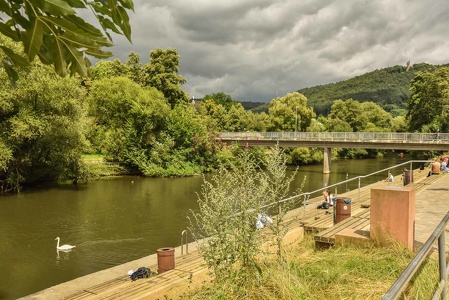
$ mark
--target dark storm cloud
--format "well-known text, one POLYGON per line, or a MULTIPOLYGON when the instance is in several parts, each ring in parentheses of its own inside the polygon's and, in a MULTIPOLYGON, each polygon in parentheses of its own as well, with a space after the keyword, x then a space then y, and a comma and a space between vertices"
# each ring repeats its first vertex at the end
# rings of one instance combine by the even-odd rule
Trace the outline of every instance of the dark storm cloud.
POLYGON ((181 56, 181 74, 188 80, 184 88, 191 96, 199 97, 222 91, 239 100, 266 101, 303 87, 338 81, 376 69, 399 64, 404 65, 408 59, 413 63, 423 62, 439 64, 448 62, 449 44, 447 37, 449 3, 444 0, 433 1, 429 0, 310 0, 303 1, 291 0, 239 0, 217 1, 208 0, 158 1, 134 0, 136 12, 130 16, 133 33, 133 45, 121 37, 114 38, 116 45, 113 52, 124 61, 131 50, 140 54, 142 63, 146 63, 149 58, 149 51, 158 48, 176 48, 181 56))

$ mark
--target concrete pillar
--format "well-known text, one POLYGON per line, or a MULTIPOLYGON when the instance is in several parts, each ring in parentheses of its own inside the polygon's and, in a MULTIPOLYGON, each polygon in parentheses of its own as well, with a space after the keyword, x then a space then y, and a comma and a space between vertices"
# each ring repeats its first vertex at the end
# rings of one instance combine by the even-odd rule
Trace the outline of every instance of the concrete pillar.
POLYGON ((330 173, 331 163, 331 148, 326 148, 328 147, 324 148, 324 152, 323 159, 324 157, 323 164, 323 172, 324 174, 328 174, 330 173))
POLYGON ((385 246, 398 242, 413 251, 414 241, 415 209, 415 191, 414 187, 407 186, 403 187, 389 186, 371 188, 370 228, 370 238, 376 240, 380 245, 385 246))

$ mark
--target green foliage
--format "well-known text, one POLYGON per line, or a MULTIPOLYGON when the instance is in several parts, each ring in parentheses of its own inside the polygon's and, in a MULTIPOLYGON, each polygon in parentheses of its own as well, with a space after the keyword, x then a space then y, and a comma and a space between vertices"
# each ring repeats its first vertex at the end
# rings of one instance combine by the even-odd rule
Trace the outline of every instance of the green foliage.
POLYGON ((411 82, 411 89, 412 93, 408 106, 407 119, 410 131, 430 132, 439 129, 445 131, 449 131, 449 68, 447 67, 437 68, 433 73, 427 72, 418 72, 411 82))
POLYGON ((290 162, 291 164, 298 165, 315 164, 313 163, 321 162, 323 159, 323 149, 319 148, 307 148, 295 147, 289 152, 290 162))
POLYGON ((58 75, 65 76, 68 68, 72 74, 77 73, 83 76, 87 76, 87 70, 91 63, 86 56, 92 56, 99 59, 110 57, 113 53, 103 50, 103 47, 109 47, 113 45, 109 32, 121 34, 131 41, 131 31, 127 10, 134 10, 132 0, 110 0, 106 1, 98 0, 91 1, 85 0, 72 1, 56 0, 42 0, 38 1, 20 0, 13 1, 0 1, 0 11, 4 16, 0 22, 0 30, 1 34, 10 38, 16 42, 20 42, 24 47, 23 51, 18 52, 6 46, 0 47, 8 58, 3 59, 3 66, 11 79, 15 81, 18 77, 15 68, 28 65, 37 55, 43 64, 53 65, 58 75), (103 31, 80 18, 76 13, 82 9, 88 10, 93 14, 103 31))
POLYGON ((422 63, 413 65, 410 71, 406 72, 405 67, 399 66, 395 66, 373 71, 344 81, 300 89, 299 92, 307 97, 309 106, 313 107, 315 112, 318 114, 328 115, 330 111, 333 101, 340 99, 344 100, 349 99, 355 99, 361 102, 371 101, 377 104, 387 111, 390 112, 396 111, 395 116, 398 115, 398 112, 407 108, 407 104, 411 94, 409 90, 410 82, 418 71, 430 71, 435 70, 438 66, 422 63))
POLYGON ((332 104, 330 113, 328 117, 329 121, 328 120, 329 131, 344 132, 371 131, 391 131, 391 115, 385 111, 378 105, 372 102, 365 102, 361 103, 352 99, 345 100, 347 101, 337 100, 332 104))
POLYGON ((260 250, 261 241, 259 237, 260 233, 255 227, 257 211, 253 209, 263 206, 267 201, 266 196, 268 185, 267 179, 257 166, 253 158, 245 150, 239 158, 236 164, 232 164, 230 169, 220 168, 209 183, 205 180, 198 200, 199 212, 193 214, 191 229, 195 239, 200 242, 200 250, 209 268, 213 269, 217 281, 224 281, 230 278, 237 278, 242 279, 255 276, 258 272, 258 267, 256 263, 256 257, 260 250))
MULTIPOLYGON (((214 282, 201 284, 197 289, 185 292, 181 299, 255 299, 277 299, 281 300, 300 299, 380 299, 411 260, 412 255, 409 251, 401 249, 374 247, 368 248, 360 248, 349 246, 336 246, 321 252, 314 247, 315 242, 312 235, 305 237, 304 241, 287 252, 285 256, 287 264, 280 264, 276 256, 261 256, 259 260, 263 276, 255 278, 249 278, 245 281, 230 280, 218 283, 214 282)), ((399 299, 431 299, 438 279, 438 261, 430 257, 423 265, 418 275, 414 276, 412 280, 413 284, 405 290, 399 299)))
MULTIPOLYGON (((269 226, 268 227, 273 234, 275 238, 276 253, 280 262, 283 261, 284 251, 283 240, 288 231, 289 227, 297 218, 286 219, 286 214, 298 204, 300 199, 295 199, 285 202, 280 201, 287 198, 291 182, 295 179, 297 169, 289 176, 287 176, 287 160, 283 151, 278 144, 275 147, 271 148, 271 154, 267 156, 264 163, 265 167, 264 171, 266 172, 269 178, 269 182, 267 196, 269 202, 276 204, 270 208, 277 213, 274 219, 274 224, 269 226)), ((296 191, 295 194, 300 194, 305 183, 306 177, 304 177, 301 188, 296 191)))
MULTIPOLYGON (((152 88, 146 89, 141 87, 126 77, 115 77, 94 81, 89 95, 90 113, 95 120, 96 125, 92 127, 91 136, 97 151, 106 155, 108 159, 135 166, 139 166, 145 164, 151 151, 156 147, 162 146, 169 150, 171 141, 168 136, 162 145, 157 140, 160 130, 165 127, 165 118, 168 114, 170 109, 161 93, 152 88)), ((163 157, 167 150, 160 153, 158 158, 163 157)))
MULTIPOLYGON (((267 213, 267 208, 261 208, 265 205, 272 203, 278 208, 282 207, 288 209, 286 205, 278 202, 285 196, 293 176, 286 178, 285 158, 277 146, 272 151, 272 155, 265 161, 266 172, 260 171, 257 161, 249 151, 241 151, 235 163, 229 162, 230 169, 222 167, 213 177, 211 181, 204 181, 198 201, 199 207, 199 213, 192 213, 191 228, 194 238, 200 242, 200 250, 207 264, 214 272, 217 282, 224 282, 228 280, 244 280, 261 276, 259 267, 256 260, 261 251, 261 231, 256 229, 256 221, 258 213, 267 213)), ((285 231, 284 222, 273 229, 281 241, 285 231)), ((279 244, 277 253, 281 258, 282 248, 279 244)), ((279 217, 279 221, 283 221, 284 211, 279 217)))
POLYGON ((157 49, 150 52, 150 61, 142 67, 142 84, 145 86, 150 86, 155 88, 162 92, 169 103, 173 106, 179 103, 188 102, 189 98, 187 94, 181 89, 181 85, 187 81, 179 74, 180 65, 178 52, 174 49, 157 49))
POLYGON ((89 125, 85 116, 85 110, 81 100, 84 96, 84 92, 76 78, 58 78, 48 68, 41 65, 37 65, 21 75, 16 87, 4 86, 1 95, 0 104, 1 134, 2 138, 0 144, 3 149, 1 160, 2 171, 0 177, 4 191, 10 190, 19 191, 22 184, 28 184, 45 181, 86 179, 86 173, 85 168, 80 158, 88 145, 85 135, 89 125))
POLYGON ((294 93, 290 93, 283 97, 274 98, 270 103, 269 114, 271 121, 271 126, 268 130, 277 131, 305 131, 307 127, 311 125, 311 119, 316 116, 312 108, 307 108, 307 98, 301 94, 296 92, 294 93))
POLYGON ((228 110, 233 106, 237 104, 238 103, 234 100, 233 100, 231 96, 226 94, 222 92, 218 92, 220 93, 215 93, 211 95, 205 95, 203 99, 203 101, 209 100, 213 100, 215 103, 220 104, 228 110))

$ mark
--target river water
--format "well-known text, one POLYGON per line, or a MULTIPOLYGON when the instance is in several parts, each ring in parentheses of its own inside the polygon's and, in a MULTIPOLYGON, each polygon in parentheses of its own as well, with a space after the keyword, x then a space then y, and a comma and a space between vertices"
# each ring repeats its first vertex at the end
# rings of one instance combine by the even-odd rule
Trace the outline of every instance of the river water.
MULTIPOLYGON (((182 178, 159 178, 125 177, 91 182, 87 185, 44 187, 16 195, 0 197, 0 299, 16 299, 69 280, 146 256, 155 253, 158 248, 179 246, 181 232, 189 226, 188 216, 191 210, 197 210, 197 194, 200 190, 203 180, 202 176, 182 178), (56 252, 56 237, 61 237, 61 244, 77 245, 71 252, 56 252)), ((407 160, 408 159, 395 156, 381 159, 343 160, 333 162, 331 168, 332 173, 327 177, 322 174, 322 165, 306 166, 300 167, 291 190, 296 190, 306 175, 306 180, 303 192, 316 190, 323 187, 326 180, 330 184, 380 170, 407 160)), ((387 174, 379 175, 378 181, 385 178, 387 174)))

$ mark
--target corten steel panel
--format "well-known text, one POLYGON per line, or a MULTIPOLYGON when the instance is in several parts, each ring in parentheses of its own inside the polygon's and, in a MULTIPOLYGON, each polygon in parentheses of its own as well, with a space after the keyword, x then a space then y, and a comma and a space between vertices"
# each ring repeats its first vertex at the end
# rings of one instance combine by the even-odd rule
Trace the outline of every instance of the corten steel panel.
POLYGON ((398 242, 413 251, 414 239, 415 205, 415 188, 408 186, 402 187, 385 186, 371 188, 370 228, 370 236, 382 245, 390 245, 398 242))

